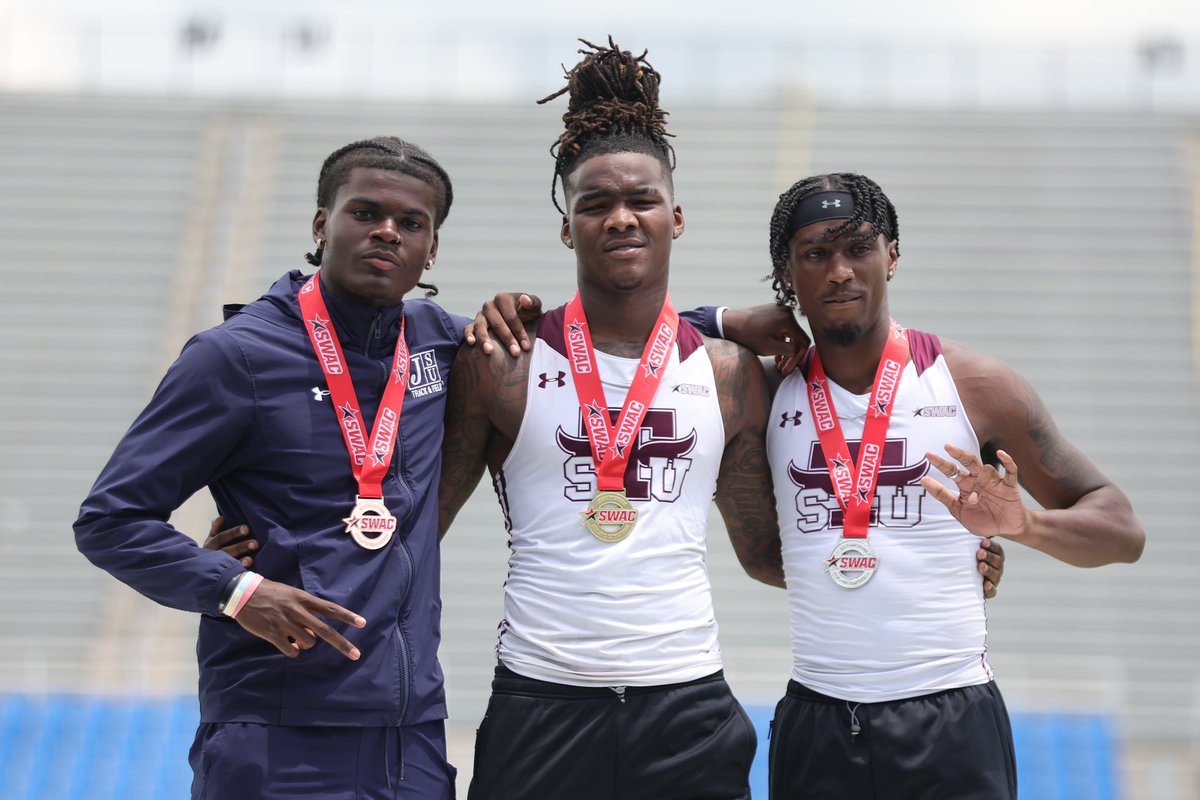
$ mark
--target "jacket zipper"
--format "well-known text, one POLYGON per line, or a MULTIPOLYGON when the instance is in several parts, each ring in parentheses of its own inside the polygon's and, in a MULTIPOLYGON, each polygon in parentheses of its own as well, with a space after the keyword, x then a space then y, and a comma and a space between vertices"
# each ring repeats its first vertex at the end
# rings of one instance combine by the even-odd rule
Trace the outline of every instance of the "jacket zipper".
MULTIPOLYGON (((401 622, 415 575, 415 568, 412 556, 402 536, 397 536, 396 544, 407 572, 405 586, 395 624, 399 656, 398 668, 401 687, 401 703, 394 724, 398 726, 404 723, 410 701, 412 676, 411 652, 402 628, 401 622)), ((400 475, 399 465, 403 462, 401 440, 398 431, 391 473, 404 492, 408 500, 408 513, 398 525, 400 529, 405 529, 415 507, 415 498, 411 489, 400 475)), ((379 312, 372 320, 368 333, 364 352, 369 358, 372 341, 379 342, 382 337, 382 323, 383 313, 379 312)), ((382 364, 385 389, 390 378, 391 361, 382 364)))
POLYGON ((410 552, 402 539, 397 539, 397 546, 403 560, 408 573, 408 577, 395 624, 399 653, 399 674, 401 685, 401 705, 394 724, 398 726, 403 724, 406 716, 411 694, 411 675, 412 669, 410 649, 401 626, 401 620, 403 613, 413 581, 414 567, 410 552))

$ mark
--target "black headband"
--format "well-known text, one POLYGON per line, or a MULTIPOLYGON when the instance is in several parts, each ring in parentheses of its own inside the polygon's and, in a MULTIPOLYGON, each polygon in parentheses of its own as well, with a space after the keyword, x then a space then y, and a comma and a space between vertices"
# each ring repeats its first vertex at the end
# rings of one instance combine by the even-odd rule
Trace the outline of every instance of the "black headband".
MULTIPOLYGON (((812 194, 801 199, 791 215, 788 226, 786 240, 790 241, 796 231, 810 224, 830 220, 850 218, 854 213, 855 207, 853 195, 847 192, 835 191, 826 191, 812 194)), ((868 210, 865 221, 874 222, 872 213, 868 210)))

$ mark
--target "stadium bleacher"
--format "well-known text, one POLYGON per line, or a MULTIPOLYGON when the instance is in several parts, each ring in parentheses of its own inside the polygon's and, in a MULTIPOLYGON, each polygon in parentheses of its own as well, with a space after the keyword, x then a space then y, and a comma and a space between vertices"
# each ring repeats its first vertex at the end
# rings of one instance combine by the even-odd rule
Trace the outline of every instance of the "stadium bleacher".
MULTIPOLYGON (((675 185, 689 225, 675 252, 673 297, 678 305, 767 303, 766 222, 778 191, 808 172, 851 169, 877 177, 900 209, 903 248, 892 304, 901 322, 962 340, 1014 363, 1038 387, 1066 433, 1129 493, 1150 537, 1147 553, 1137 566, 1077 571, 1013 544, 1000 599, 989 605, 990 657, 1018 724, 1022 781, 1029 797, 1167 797, 1138 787, 1176 785, 1141 774, 1171 752, 1186 788, 1200 731, 1200 642, 1192 633, 1200 589, 1186 569, 1195 559, 1194 521, 1185 504, 1200 476, 1194 455, 1200 440, 1195 342, 1196 119, 1147 114, 820 109, 785 95, 758 109, 696 106, 671 108, 680 159, 675 185), (1062 794, 1065 767, 1092 780, 1090 794, 1062 794)), ((575 273, 557 240, 558 216, 548 201, 556 112, 501 104, 362 106, 0 94, 0 241, 5 242, 5 292, 0 293, 0 368, 9 379, 0 397, 0 634, 9 645, 1 654, 0 797, 68 797, 80 787, 150 797, 185 766, 194 682, 194 618, 154 606, 91 567, 75 552, 70 527, 80 501, 113 446, 189 333, 218 320, 221 302, 251 300, 308 250, 316 170, 327 152, 352 139, 392 131, 428 146, 455 177, 456 203, 445 229, 435 279, 446 307, 465 314, 497 289, 534 289, 553 305, 566 298, 575 273), (115 745, 148 735, 137 751, 115 745)), ((486 700, 506 554, 494 500, 484 488, 468 505, 445 544, 445 661, 453 724, 470 732, 486 700)), ((780 594, 745 579, 714 515, 710 566, 729 679, 748 706, 770 707, 788 676, 787 614, 780 594)), ((176 521, 193 534, 205 533, 211 506, 202 501, 176 521)))
MULTIPOLYGON (((138 698, 0 695, 0 751, 9 754, 0 764, 0 796, 10 800, 143 800, 186 796, 192 779, 185 756, 199 718, 194 697, 138 698)), ((1018 781, 1023 796, 1042 800, 1116 800, 1120 795, 1119 754, 1110 719, 1097 714, 1014 713, 1012 720, 1018 760, 1018 781)), ((755 797, 767 796, 766 746, 771 710, 765 706, 748 709, 762 745, 752 771, 752 789, 755 797)))

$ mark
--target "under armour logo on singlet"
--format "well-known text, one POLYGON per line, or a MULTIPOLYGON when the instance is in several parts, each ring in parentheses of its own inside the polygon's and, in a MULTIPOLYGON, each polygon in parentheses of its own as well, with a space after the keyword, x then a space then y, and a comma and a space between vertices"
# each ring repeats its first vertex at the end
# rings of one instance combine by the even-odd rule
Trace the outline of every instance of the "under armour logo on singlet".
POLYGON ((825 209, 832 207, 835 208, 840 208, 842 203, 840 199, 834 199, 830 200, 822 200, 821 203, 822 208, 825 209))
POLYGON ((319 387, 312 387, 311 390, 314 396, 313 400, 320 402, 326 397, 331 393, 327 390, 320 389, 319 387))
POLYGON ((557 387, 561 387, 565 386, 565 378, 566 374, 562 371, 558 371, 556 376, 552 377, 544 372, 539 374, 539 388, 547 388, 547 384, 554 381, 557 387))
POLYGON ((779 424, 779 428, 786 428, 789 421, 793 427, 801 425, 802 415, 802 411, 797 410, 791 414, 785 412, 781 414, 781 420, 779 424))

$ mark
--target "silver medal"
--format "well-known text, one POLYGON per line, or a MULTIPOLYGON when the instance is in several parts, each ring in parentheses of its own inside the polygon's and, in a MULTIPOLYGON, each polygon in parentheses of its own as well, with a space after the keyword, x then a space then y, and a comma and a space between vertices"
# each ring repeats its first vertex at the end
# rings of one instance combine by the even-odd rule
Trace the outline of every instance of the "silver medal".
POLYGON ((878 567, 879 559, 874 555, 865 538, 842 538, 829 558, 825 561, 826 571, 837 584, 847 589, 857 589, 869 582, 878 567))

